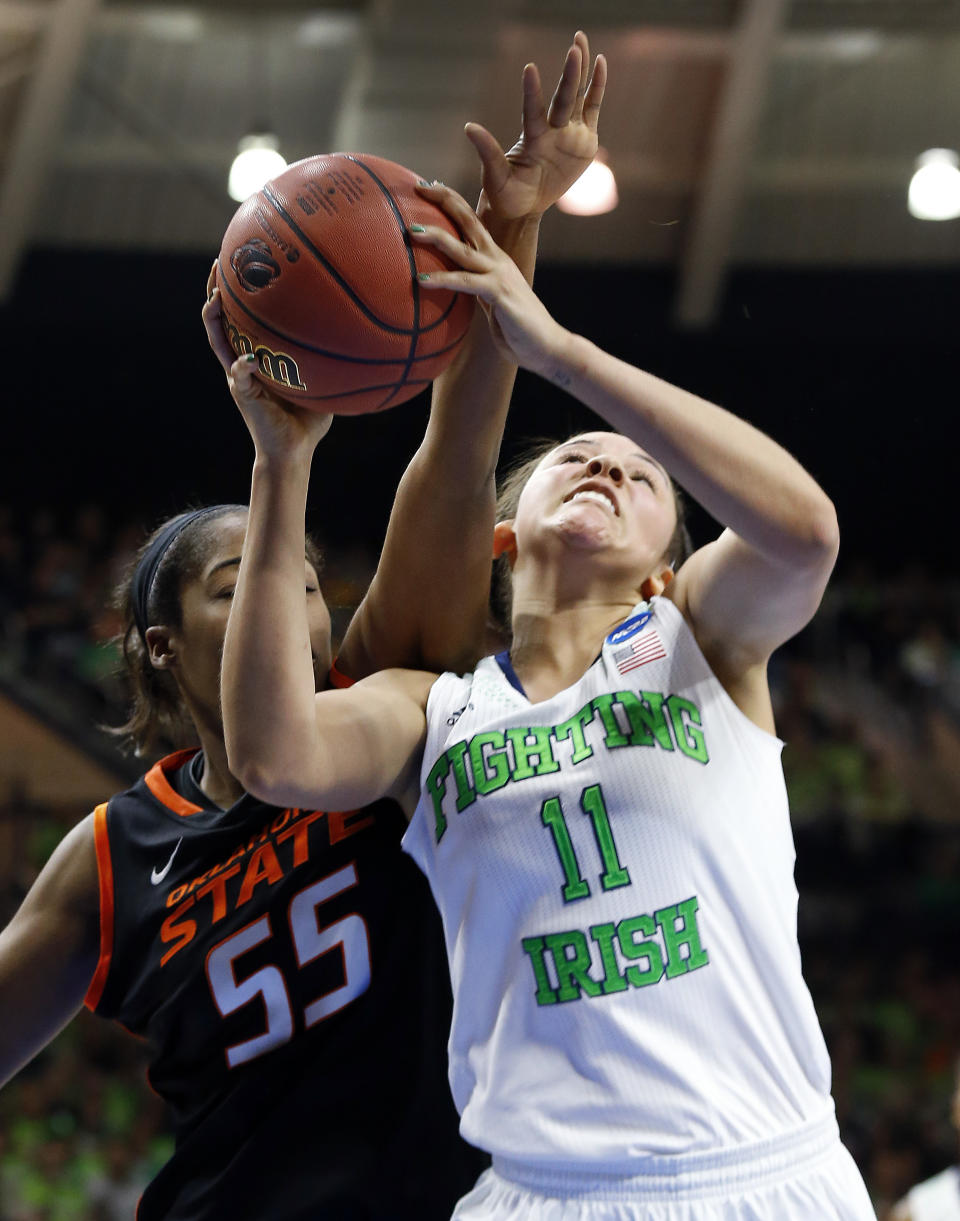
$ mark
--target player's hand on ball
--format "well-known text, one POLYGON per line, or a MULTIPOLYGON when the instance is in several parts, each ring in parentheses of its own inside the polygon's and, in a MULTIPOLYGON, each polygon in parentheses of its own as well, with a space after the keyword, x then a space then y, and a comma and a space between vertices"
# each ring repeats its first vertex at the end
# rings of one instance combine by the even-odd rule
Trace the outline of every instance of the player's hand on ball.
POLYGON ((467 124, 465 131, 481 158, 483 195, 488 206, 503 219, 542 214, 566 192, 596 156, 598 148, 597 126, 607 77, 606 59, 599 54, 591 67, 588 36, 579 30, 567 53, 563 70, 548 108, 544 101, 537 65, 527 63, 522 76, 523 103, 521 136, 506 154, 491 133, 477 123, 467 124))
POLYGON ((251 433, 258 455, 285 456, 301 449, 311 452, 329 429, 334 416, 298 407, 274 395, 261 380, 255 377, 256 359, 252 356, 236 356, 225 335, 221 319, 220 292, 216 285, 216 262, 207 281, 207 299, 202 310, 202 317, 209 343, 225 373, 229 390, 251 433))
POLYGON ((565 348, 568 334, 553 318, 536 295, 513 260, 497 245, 465 199, 450 188, 440 185, 418 188, 429 198, 439 205, 459 229, 465 240, 459 241, 443 229, 427 225, 422 232, 411 231, 411 238, 415 243, 433 246, 457 265, 457 270, 435 272, 419 278, 425 289, 444 289, 467 293, 477 298, 485 312, 498 345, 520 366, 541 374, 546 373, 565 348))

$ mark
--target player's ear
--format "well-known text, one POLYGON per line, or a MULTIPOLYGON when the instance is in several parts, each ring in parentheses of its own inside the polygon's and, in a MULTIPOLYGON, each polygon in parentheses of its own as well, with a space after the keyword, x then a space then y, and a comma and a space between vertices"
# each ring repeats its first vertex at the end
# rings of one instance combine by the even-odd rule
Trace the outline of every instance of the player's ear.
POLYGON ((166 627, 152 626, 146 630, 145 637, 152 666, 158 669, 169 669, 175 664, 176 654, 172 643, 170 630, 166 627))
POLYGON ((652 597, 661 595, 674 578, 674 571, 668 566, 659 572, 646 578, 641 585, 640 592, 643 599, 648 600, 652 597))
POLYGON ((512 569, 515 562, 517 550, 513 519, 499 522, 495 525, 493 540, 493 559, 497 559, 505 554, 512 569))

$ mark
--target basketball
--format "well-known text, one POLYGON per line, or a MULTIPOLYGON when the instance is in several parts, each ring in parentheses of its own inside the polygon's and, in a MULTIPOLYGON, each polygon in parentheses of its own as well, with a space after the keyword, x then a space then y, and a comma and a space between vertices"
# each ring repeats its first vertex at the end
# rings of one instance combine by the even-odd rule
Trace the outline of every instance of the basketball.
POLYGON ((429 224, 457 232, 442 210, 416 192, 418 175, 391 161, 364 154, 339 153, 310 157, 293 164, 240 206, 225 232, 216 270, 224 329, 236 355, 256 355, 258 377, 282 398, 319 411, 351 415, 377 411, 402 403, 422 390, 449 365, 469 326, 474 306, 470 295, 423 290, 417 274, 449 268, 450 264, 432 249, 411 244, 406 231, 411 224, 429 224))

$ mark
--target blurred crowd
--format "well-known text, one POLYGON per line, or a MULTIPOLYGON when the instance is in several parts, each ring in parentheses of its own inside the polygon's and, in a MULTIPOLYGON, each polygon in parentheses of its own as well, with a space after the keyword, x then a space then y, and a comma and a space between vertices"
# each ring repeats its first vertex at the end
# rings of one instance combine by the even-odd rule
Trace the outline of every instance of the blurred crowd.
MULTIPOLYGON (((814 622, 776 657, 770 672, 795 829, 801 942, 805 971, 831 1052, 838 1114, 843 1136, 867 1179, 880 1219, 911 1184, 958 1159, 958 1138, 948 1119, 960 1039, 960 584, 942 581, 919 566, 881 575, 864 562, 840 570, 814 622)), ((135 1041, 85 1013, 0 1094, 0 1221, 130 1221, 140 1187, 167 1155, 170 1146, 162 1108, 146 1083, 144 1053, 135 1041)), ((126 694, 117 668, 119 619, 109 597, 142 538, 142 523, 117 523, 92 504, 61 520, 53 509, 34 511, 25 519, 0 504, 0 677, 10 689, 44 693, 78 724, 118 723, 126 694)), ((84 810, 43 808, 0 775, 0 924, 5 923, 53 846, 84 810)), ((362 594, 377 558, 364 550, 328 550, 323 582, 338 635, 362 594)))

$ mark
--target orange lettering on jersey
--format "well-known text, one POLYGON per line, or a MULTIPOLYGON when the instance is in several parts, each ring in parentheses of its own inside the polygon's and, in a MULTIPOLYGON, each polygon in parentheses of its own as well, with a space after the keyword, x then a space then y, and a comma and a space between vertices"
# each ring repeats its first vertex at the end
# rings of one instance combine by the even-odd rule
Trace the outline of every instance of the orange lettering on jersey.
POLYGON ((363 810, 354 810, 343 812, 328 812, 329 842, 333 845, 373 824, 375 820, 374 814, 368 813, 364 814, 363 810))
POLYGON ((288 808, 283 811, 270 825, 270 830, 272 834, 276 834, 284 828, 290 820, 297 812, 288 808))
POLYGON ((306 863, 309 858, 309 852, 308 829, 311 824, 325 816, 324 811, 313 811, 294 823, 276 837, 278 844, 292 837, 294 841, 293 864, 294 868, 306 863))
POLYGON ((256 850, 249 862, 235 907, 243 906, 250 898, 256 886, 265 880, 271 885, 283 878, 283 872, 273 846, 269 842, 256 850))
POLYGON ((240 845, 230 855, 225 863, 225 868, 230 866, 237 860, 243 857, 247 851, 247 845, 240 845))
POLYGON ((224 918, 227 913, 226 881, 230 878, 239 874, 241 867, 239 863, 217 875, 204 885, 197 889, 196 896, 198 900, 207 894, 211 894, 213 907, 211 923, 215 923, 224 918))
POLYGON ((192 919, 180 920, 181 915, 195 903, 192 895, 171 913, 162 923, 160 936, 163 944, 174 940, 175 944, 161 957, 160 964, 162 968, 173 956, 192 941, 197 931, 196 921, 192 919))
POLYGON ((246 846, 248 851, 251 851, 258 846, 267 843, 269 839, 269 832, 264 830, 249 840, 246 846))
POLYGON ((187 887, 187 893, 191 893, 204 884, 213 875, 217 872, 219 866, 214 866, 191 880, 187 887))
POLYGON ((186 884, 182 884, 174 888, 168 895, 166 899, 166 906, 171 907, 176 905, 187 893, 190 887, 186 884))

